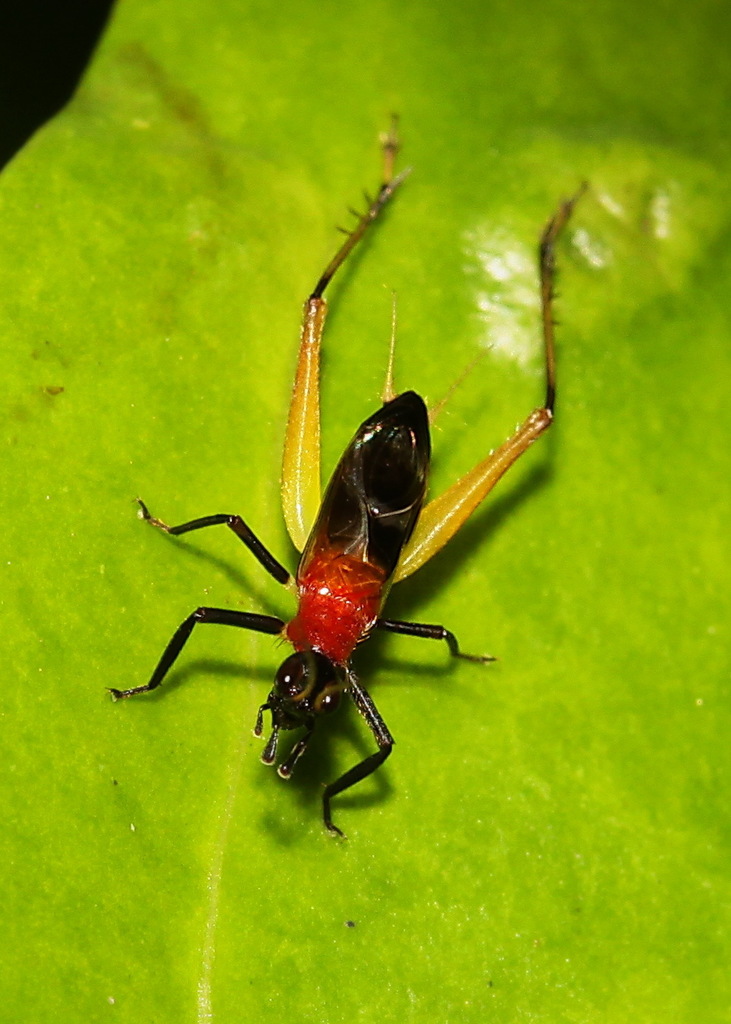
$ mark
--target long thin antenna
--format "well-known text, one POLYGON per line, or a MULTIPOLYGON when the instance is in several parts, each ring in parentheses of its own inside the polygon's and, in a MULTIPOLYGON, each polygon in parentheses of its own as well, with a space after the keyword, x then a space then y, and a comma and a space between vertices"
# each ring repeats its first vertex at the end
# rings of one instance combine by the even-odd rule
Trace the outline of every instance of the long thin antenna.
POLYGON ((397 314, 397 299, 396 292, 392 290, 392 325, 387 368, 385 381, 381 399, 383 404, 389 402, 396 397, 396 392, 394 384, 394 365, 396 336, 397 314))
POLYGON ((453 395, 455 391, 459 388, 480 362, 485 358, 486 349, 477 354, 450 385, 443 397, 429 410, 429 419, 430 425, 434 424, 437 418, 453 395))

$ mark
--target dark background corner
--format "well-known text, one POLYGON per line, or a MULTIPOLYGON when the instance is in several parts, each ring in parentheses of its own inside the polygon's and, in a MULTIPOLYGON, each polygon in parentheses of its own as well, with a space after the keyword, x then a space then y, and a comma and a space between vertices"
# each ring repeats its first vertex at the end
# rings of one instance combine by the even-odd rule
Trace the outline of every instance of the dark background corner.
POLYGON ((73 95, 108 20, 114 0, 22 0, 0 0, 0 168, 4 166, 38 128, 61 109, 73 95))

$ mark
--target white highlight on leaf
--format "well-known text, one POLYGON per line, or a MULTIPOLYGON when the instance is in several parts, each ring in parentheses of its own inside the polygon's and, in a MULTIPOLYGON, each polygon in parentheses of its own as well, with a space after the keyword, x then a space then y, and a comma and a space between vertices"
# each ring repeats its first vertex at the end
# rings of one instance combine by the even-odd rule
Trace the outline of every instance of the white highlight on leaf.
POLYGON ((535 252, 504 229, 479 226, 465 231, 463 238, 466 275, 474 280, 474 302, 479 320, 485 327, 484 334, 479 343, 525 368, 533 363, 540 351, 540 313, 539 288, 535 252))
POLYGON ((655 237, 659 239, 666 239, 670 236, 671 230, 671 200, 669 194, 664 191, 658 191, 653 196, 650 202, 650 223, 652 232, 655 237))
POLYGON ((627 212, 625 208, 617 199, 604 189, 599 190, 595 190, 594 193, 598 202, 602 206, 612 215, 620 220, 626 220, 627 216, 627 212))
POLYGON ((572 233, 572 243, 588 265, 594 269, 604 269, 611 261, 611 255, 608 249, 603 245, 583 227, 579 227, 572 233))

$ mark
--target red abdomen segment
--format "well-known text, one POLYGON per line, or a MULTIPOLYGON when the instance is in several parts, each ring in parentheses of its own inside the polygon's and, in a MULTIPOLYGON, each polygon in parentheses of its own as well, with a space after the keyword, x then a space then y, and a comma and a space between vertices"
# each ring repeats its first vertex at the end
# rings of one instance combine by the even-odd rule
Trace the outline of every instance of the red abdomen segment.
POLYGON ((345 664, 359 641, 364 638, 375 625, 385 594, 386 575, 383 569, 329 547, 314 552, 302 568, 297 580, 299 603, 298 613, 285 628, 285 635, 297 650, 313 649, 322 653, 336 663, 345 664))

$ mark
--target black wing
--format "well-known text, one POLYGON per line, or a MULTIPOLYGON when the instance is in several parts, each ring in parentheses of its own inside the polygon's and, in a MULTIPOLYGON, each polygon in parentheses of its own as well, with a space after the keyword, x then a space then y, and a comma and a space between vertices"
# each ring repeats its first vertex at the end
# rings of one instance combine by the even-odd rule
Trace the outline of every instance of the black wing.
POLYGON ((425 496, 430 458, 430 440, 427 410, 421 397, 411 390, 393 399, 362 423, 340 460, 327 487, 319 513, 302 556, 300 568, 304 567, 314 553, 328 548, 379 567, 387 580, 394 572, 402 550, 413 530, 425 496))

